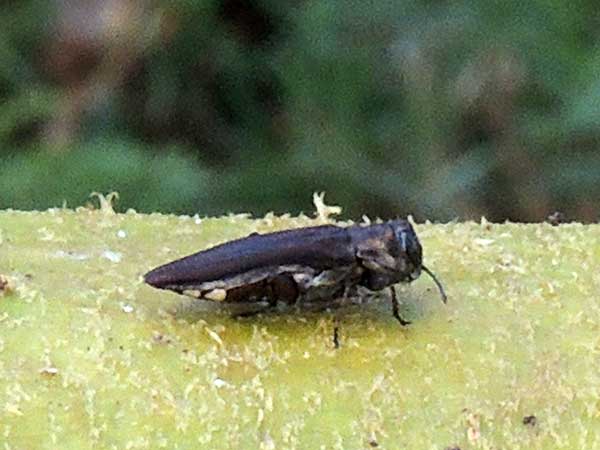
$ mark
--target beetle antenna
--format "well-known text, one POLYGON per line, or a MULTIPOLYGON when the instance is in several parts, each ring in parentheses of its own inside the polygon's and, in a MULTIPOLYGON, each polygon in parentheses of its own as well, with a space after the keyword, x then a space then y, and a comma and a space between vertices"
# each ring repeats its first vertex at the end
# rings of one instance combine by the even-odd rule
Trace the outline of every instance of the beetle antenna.
POLYGON ((434 282, 437 286, 440 292, 440 293, 443 303, 447 303, 447 296, 441 283, 437 278, 432 271, 429 270, 426 266, 422 265, 422 270, 428 274, 433 280, 434 282))

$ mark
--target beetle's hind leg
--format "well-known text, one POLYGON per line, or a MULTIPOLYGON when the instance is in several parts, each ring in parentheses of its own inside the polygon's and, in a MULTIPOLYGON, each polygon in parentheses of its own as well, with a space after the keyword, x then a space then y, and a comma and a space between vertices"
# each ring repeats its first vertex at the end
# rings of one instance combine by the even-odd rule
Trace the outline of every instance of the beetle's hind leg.
POLYGON ((253 309, 232 315, 236 318, 241 317, 251 317, 262 313, 274 311, 279 303, 284 304, 291 305, 295 303, 299 295, 297 287, 292 276, 288 274, 278 274, 280 275, 265 279, 250 285, 241 286, 232 290, 231 295, 227 297, 237 299, 241 302, 250 304, 255 303, 262 303, 253 309), (251 301, 258 298, 261 301, 251 301))
MULTIPOLYGON (((339 338, 340 334, 340 316, 339 309, 335 308, 332 312, 333 312, 333 335, 332 339, 333 343, 335 349, 338 349, 340 346, 339 338)), ((350 288, 349 286, 345 286, 342 296, 342 300, 349 298, 350 288)), ((343 302, 338 304, 338 308, 343 302)))
POLYGON ((399 321, 402 326, 405 326, 411 324, 411 322, 404 319, 400 316, 399 311, 399 303, 397 297, 396 292, 393 286, 391 288, 390 286, 392 305, 393 316, 399 321))

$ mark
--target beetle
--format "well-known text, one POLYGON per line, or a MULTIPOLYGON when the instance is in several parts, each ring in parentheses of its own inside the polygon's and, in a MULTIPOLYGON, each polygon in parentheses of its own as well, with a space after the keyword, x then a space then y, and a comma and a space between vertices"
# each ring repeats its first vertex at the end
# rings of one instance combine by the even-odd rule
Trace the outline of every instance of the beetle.
MULTIPOLYGON (((376 224, 347 226, 322 225, 261 234, 257 233, 210 248, 157 267, 144 275, 144 281, 153 287, 172 291, 199 299, 228 303, 249 303, 266 302, 266 306, 274 306, 279 302, 294 304, 326 302, 336 298, 347 299, 356 296, 359 286, 374 292, 390 288, 393 315, 403 326, 411 323, 401 317, 394 285, 400 282, 408 283, 417 279, 423 270, 431 277, 439 289, 442 300, 446 304, 447 298, 442 285, 436 277, 422 262, 422 247, 411 224, 403 218, 376 224)), ((338 325, 336 320, 333 337, 335 348, 339 347, 338 325)))

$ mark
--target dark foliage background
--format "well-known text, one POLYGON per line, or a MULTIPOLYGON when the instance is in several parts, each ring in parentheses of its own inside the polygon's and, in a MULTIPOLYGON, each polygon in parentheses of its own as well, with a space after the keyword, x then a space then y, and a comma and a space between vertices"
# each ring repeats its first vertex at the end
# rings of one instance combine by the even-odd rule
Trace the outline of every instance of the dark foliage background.
POLYGON ((0 208, 41 208, 83 204, 92 191, 120 191, 119 209, 207 214, 311 211, 311 192, 326 190, 328 202, 344 205, 347 218, 366 214, 387 218, 412 213, 420 220, 478 219, 539 221, 558 209, 570 219, 596 221, 599 213, 600 175, 600 18, 596 1, 459 1, 405 0, 401 1, 185 0, 170 2, 131 0, 23 0, 3 2, 0 8, 0 208))

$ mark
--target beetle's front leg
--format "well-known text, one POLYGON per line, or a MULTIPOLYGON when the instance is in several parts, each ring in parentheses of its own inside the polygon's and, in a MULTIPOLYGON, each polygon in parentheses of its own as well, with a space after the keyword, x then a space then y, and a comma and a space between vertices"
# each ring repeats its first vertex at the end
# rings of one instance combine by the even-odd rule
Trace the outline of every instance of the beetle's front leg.
POLYGON ((403 319, 400 315, 399 312, 399 304, 394 287, 392 286, 391 288, 390 286, 392 304, 393 316, 399 321, 402 326, 405 326, 411 324, 411 322, 403 319))

